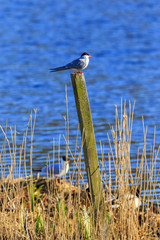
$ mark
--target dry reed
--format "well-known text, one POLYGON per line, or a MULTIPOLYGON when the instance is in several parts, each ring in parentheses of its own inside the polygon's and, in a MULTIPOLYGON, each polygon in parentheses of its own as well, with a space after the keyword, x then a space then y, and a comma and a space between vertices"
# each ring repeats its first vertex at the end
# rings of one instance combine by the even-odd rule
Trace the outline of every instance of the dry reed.
MULTIPOLYGON (((32 156, 33 150, 33 138, 35 126, 35 117, 32 122, 32 113, 18 154, 16 142, 16 127, 13 134, 11 129, 11 143, 8 136, 7 125, 5 129, 1 128, 4 138, 4 143, 0 152, 1 173, 2 177, 0 181, 1 185, 0 200, 0 239, 95 239, 122 239, 158 239, 160 236, 160 229, 159 200, 156 191, 159 183, 159 171, 155 170, 159 151, 154 142, 151 154, 151 159, 149 160, 146 151, 146 132, 144 129, 144 145, 142 154, 137 153, 137 167, 134 175, 131 166, 130 151, 132 142, 131 137, 132 133, 134 106, 132 110, 130 103, 127 112, 126 102, 121 105, 121 113, 119 118, 117 107, 116 109, 115 126, 111 128, 112 138, 108 135, 108 139, 110 150, 106 154, 105 146, 101 145, 102 152, 100 161, 101 169, 106 168, 106 161, 108 161, 109 168, 105 171, 101 171, 103 175, 106 174, 108 178, 104 183, 104 195, 106 206, 106 217, 105 226, 99 221, 95 227, 93 216, 93 208, 90 199, 90 195, 87 190, 83 189, 84 185, 79 183, 85 183, 84 176, 79 167, 81 164, 82 146, 79 147, 79 153, 77 150, 78 129, 75 144, 75 149, 74 153, 70 150, 69 143, 69 129, 68 104, 67 107, 67 114, 65 118, 66 133, 64 137, 66 142, 66 155, 71 157, 74 163, 74 168, 68 179, 56 180, 49 176, 48 179, 37 179, 33 178, 32 169, 33 160, 32 156), (28 131, 31 131, 30 150, 30 162, 31 174, 29 179, 27 179, 26 161, 27 141, 28 131), (138 188, 141 199, 141 205, 137 209, 132 202, 130 203, 126 195, 132 193, 136 198, 136 192, 138 188), (11 164, 8 178, 4 177, 6 168, 5 160, 10 157, 11 164), (25 177, 21 178, 21 168, 24 168, 25 177), (151 161, 151 169, 148 168, 148 162, 151 161), (110 166, 114 164, 114 169, 110 166), (112 176, 114 174, 114 184, 112 176)), ((55 147, 53 143, 53 160, 48 159, 47 164, 55 160, 54 152, 55 147)))

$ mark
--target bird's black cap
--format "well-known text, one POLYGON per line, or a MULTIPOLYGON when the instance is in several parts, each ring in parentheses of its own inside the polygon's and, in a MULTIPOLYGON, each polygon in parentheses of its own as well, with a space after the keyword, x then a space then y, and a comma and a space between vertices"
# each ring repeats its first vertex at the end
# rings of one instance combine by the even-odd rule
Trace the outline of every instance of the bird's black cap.
POLYGON ((63 161, 70 161, 70 159, 68 157, 64 156, 62 156, 63 161))
POLYGON ((91 56, 87 53, 85 51, 81 56, 81 57, 85 55, 91 56))

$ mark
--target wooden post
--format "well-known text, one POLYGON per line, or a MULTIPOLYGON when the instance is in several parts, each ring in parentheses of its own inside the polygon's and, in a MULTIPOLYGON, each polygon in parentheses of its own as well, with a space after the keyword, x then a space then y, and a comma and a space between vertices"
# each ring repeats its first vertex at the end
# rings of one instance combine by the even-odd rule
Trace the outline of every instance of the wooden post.
POLYGON ((83 73, 73 73, 72 72, 71 77, 73 88, 76 104, 77 111, 79 120, 82 140, 83 144, 83 148, 85 163, 87 174, 89 187, 91 194, 95 212, 95 223, 96 221, 97 211, 101 210, 100 211, 100 213, 104 212, 104 211, 103 188, 100 173, 97 155, 96 145, 92 120, 90 108, 88 97, 85 80, 84 75, 83 73))

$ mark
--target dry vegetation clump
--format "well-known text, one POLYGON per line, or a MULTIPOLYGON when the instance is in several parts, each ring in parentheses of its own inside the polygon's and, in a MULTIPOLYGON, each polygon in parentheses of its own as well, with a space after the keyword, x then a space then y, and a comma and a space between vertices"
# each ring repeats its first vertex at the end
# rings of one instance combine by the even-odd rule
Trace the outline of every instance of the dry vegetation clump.
POLYGON ((100 161, 103 176, 107 175, 107 180, 104 181, 105 219, 103 224, 97 214, 97 224, 95 225, 94 213, 89 190, 79 184, 84 181, 84 177, 78 164, 81 160, 82 146, 79 148, 81 152, 72 154, 69 148, 69 141, 66 141, 66 148, 69 152, 77 168, 72 173, 67 180, 65 178, 60 180, 51 178, 41 179, 33 179, 32 174, 32 154, 33 148, 32 144, 34 129, 34 122, 30 118, 31 128, 30 164, 31 172, 31 177, 26 179, 19 177, 14 179, 14 170, 20 169, 23 158, 24 170, 26 167, 25 161, 26 151, 26 140, 28 128, 23 139, 23 142, 20 148, 18 167, 16 164, 17 154, 16 149, 16 137, 12 136, 13 142, 11 145, 7 137, 6 131, 1 129, 5 137, 5 141, 0 154, 1 166, 3 167, 6 152, 8 151, 11 158, 11 167, 9 177, 0 179, 0 239, 32 239, 36 240, 43 239, 91 239, 96 240, 107 239, 111 240, 134 239, 160 239, 160 220, 159 197, 157 194, 159 187, 159 171, 156 167, 159 151, 154 142, 149 156, 147 153, 147 147, 146 143, 147 135, 144 129, 144 144, 142 153, 138 152, 137 156, 137 166, 136 170, 131 168, 131 147, 132 143, 131 138, 133 119, 133 110, 131 113, 131 106, 129 106, 129 114, 127 114, 125 103, 123 110, 121 106, 121 115, 119 120, 117 108, 116 113, 115 125, 111 130, 112 136, 108 136, 108 142, 109 151, 105 151, 105 146, 101 146, 102 154, 100 161), (8 150, 6 151, 5 145, 8 145, 8 150), (105 167, 107 162, 110 167, 105 167), (152 163, 149 169, 149 163, 152 163))
POLYGON ((28 180, 20 179, 9 181, 5 179, 1 181, 0 210, 0 234, 2 240, 3 238, 10 239, 51 239, 67 239, 67 235, 71 239, 82 238, 84 240, 88 233, 84 231, 85 227, 85 214, 89 219, 88 210, 91 214, 90 205, 90 197, 88 193, 85 189, 83 190, 70 184, 63 180, 51 179, 40 179, 28 180))
POLYGON ((108 228, 103 228, 99 220, 95 227, 93 209, 90 199, 90 195, 86 189, 80 189, 80 187, 74 186, 65 180, 49 179, 36 179, 30 180, 18 179, 13 181, 7 180, 1 180, 0 209, 0 239, 151 239, 154 237, 158 238, 160 233, 160 215, 157 209, 144 210, 143 207, 137 208, 123 198, 122 200, 118 200, 119 207, 114 208, 113 202, 108 197, 109 191, 106 192, 105 200, 106 204, 106 218, 105 223, 108 228))

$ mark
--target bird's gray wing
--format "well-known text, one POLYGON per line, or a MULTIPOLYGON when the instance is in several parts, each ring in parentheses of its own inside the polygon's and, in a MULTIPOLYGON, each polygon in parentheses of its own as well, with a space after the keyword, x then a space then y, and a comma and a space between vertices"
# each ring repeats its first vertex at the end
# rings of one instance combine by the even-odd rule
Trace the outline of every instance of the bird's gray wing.
POLYGON ((84 66, 85 68, 85 62, 81 59, 79 58, 67 64, 66 67, 68 67, 70 69, 78 69, 76 70, 80 69, 81 70, 84 66))
POLYGON ((70 69, 66 66, 68 65, 60 67, 50 69, 51 72, 62 71, 60 70, 65 70, 70 69))

